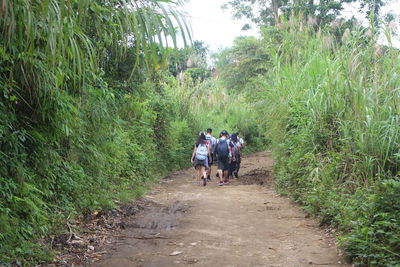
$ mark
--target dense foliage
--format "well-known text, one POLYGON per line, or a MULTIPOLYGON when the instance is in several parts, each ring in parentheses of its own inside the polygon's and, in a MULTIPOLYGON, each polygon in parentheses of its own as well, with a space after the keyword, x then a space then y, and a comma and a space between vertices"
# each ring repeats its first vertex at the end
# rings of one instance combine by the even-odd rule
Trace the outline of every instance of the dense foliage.
POLYGON ((168 58, 168 69, 171 74, 181 80, 184 72, 186 72, 185 74, 190 77, 194 80, 203 80, 210 77, 210 71, 208 68, 207 59, 209 51, 207 46, 201 41, 194 41, 191 47, 182 48, 176 49, 178 48, 171 49, 168 58))
MULTIPOLYGON (((400 69, 399 50, 388 46, 379 45, 373 29, 354 28, 346 30, 341 38, 330 34, 330 29, 315 31, 313 25, 307 25, 306 20, 293 17, 279 26, 265 29, 261 40, 257 41, 257 49, 245 49, 256 42, 252 37, 238 40, 233 48, 224 52, 235 58, 223 68, 237 72, 238 76, 228 75, 223 78, 228 82, 245 74, 243 87, 249 91, 248 99, 253 105, 260 123, 259 128, 267 134, 276 160, 275 170, 279 190, 303 205, 305 210, 319 216, 321 223, 335 225, 340 231, 342 245, 355 262, 364 266, 397 266, 400 262, 400 215, 399 146, 400 140, 398 90, 400 83, 398 74, 400 69), (253 62, 252 69, 260 69, 257 75, 247 76, 247 62, 253 62)), ((390 40, 389 29, 383 31, 390 40)))
POLYGON ((117 199, 125 201, 142 192, 146 183, 163 172, 184 166, 188 160, 193 132, 185 118, 181 117, 174 108, 175 101, 167 96, 164 91, 171 82, 163 73, 155 71, 166 64, 162 46, 168 40, 176 40, 177 31, 176 24, 182 25, 180 32, 185 33, 184 24, 170 1, 140 1, 98 0, 62 1, 58 0, 38 1, 12 1, 2 1, 0 8, 0 219, 0 264, 20 259, 35 262, 51 255, 44 253, 33 241, 51 231, 63 230, 67 219, 95 209, 112 207, 117 199))
POLYGON ((243 92, 233 92, 225 87, 219 80, 209 79, 202 82, 197 80, 194 81, 190 79, 182 82, 180 86, 171 91, 173 99, 179 99, 179 105, 181 117, 185 114, 190 114, 198 128, 203 130, 212 127, 214 136, 218 137, 218 134, 223 130, 227 130, 229 134, 238 131, 244 139, 249 147, 245 150, 245 153, 265 149, 265 134, 261 133, 258 122, 257 115, 253 112, 254 104, 248 102, 243 92))
MULTIPOLYGON (((196 41, 192 48, 165 50, 166 41, 176 40, 177 30, 185 36, 185 25, 169 0, 125 1, 120 0, 40 1, 2 1, 0 12, 0 265, 20 260, 32 264, 52 256, 35 242, 47 234, 65 230, 65 222, 97 209, 108 208, 142 194, 148 182, 167 171, 188 166, 193 142, 199 131, 211 127, 217 134, 220 130, 239 131, 253 150, 262 149, 268 141, 274 151, 278 189, 303 205, 305 210, 319 216, 322 224, 332 224, 340 230, 342 245, 355 262, 367 266, 397 266, 400 262, 400 239, 399 122, 400 52, 392 47, 379 45, 375 34, 380 30, 375 28, 360 29, 351 21, 324 29, 318 28, 312 20, 285 14, 277 25, 264 28, 259 39, 251 37, 237 39, 233 45, 216 56, 216 70, 211 74, 206 65, 207 45, 196 41)), ((390 29, 384 29, 385 35, 390 42, 390 29)))
MULTIPOLYGON (((201 82, 211 76, 206 63, 208 48, 203 42, 195 41, 192 46, 180 49, 163 47, 167 41, 175 42, 178 32, 185 38, 187 31, 172 1, 151 0, 143 1, 98 0, 66 1, 3 1, 0 11, 0 99, 0 264, 16 263, 31 264, 53 257, 36 241, 49 234, 66 231, 66 222, 91 211, 108 208, 142 194, 147 184, 164 173, 188 165, 193 143, 199 131, 211 127, 225 128, 227 114, 215 110, 212 116, 197 103, 206 103, 209 96, 216 100, 207 108, 225 107, 224 89, 216 88, 213 81, 201 82), (179 82, 175 77, 184 72, 179 82)), ((237 124, 231 115, 230 127, 237 129, 237 124)), ((246 114, 237 109, 235 114, 243 118, 246 114)))

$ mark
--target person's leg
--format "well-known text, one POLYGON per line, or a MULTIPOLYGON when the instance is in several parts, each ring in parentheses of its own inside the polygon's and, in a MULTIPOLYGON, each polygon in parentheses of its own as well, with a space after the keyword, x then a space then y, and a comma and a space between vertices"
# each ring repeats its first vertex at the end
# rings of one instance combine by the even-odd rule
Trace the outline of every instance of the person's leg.
POLYGON ((208 167, 207 174, 206 178, 207 176, 207 180, 209 177, 211 172, 212 158, 209 158, 208 163, 208 167))
POLYGON ((223 182, 225 183, 229 183, 229 171, 227 170, 226 169, 223 173, 224 178, 223 182))
POLYGON ((224 180, 224 168, 222 167, 218 169, 219 185, 222 185, 224 180))
POLYGON ((215 155, 214 154, 214 159, 213 159, 215 163, 215 164, 217 167, 216 177, 219 178, 220 177, 219 174, 218 169, 219 169, 218 165, 219 167, 219 160, 217 156, 215 155))
POLYGON ((224 179, 223 175, 224 165, 223 158, 218 158, 218 169, 217 173, 220 181, 219 180, 219 185, 223 185, 223 181, 224 179))
POLYGON ((202 172, 201 173, 202 168, 201 170, 202 166, 201 165, 197 165, 196 167, 197 173, 196 178, 197 184, 200 184, 201 180, 202 172))
POLYGON ((211 170, 212 166, 213 165, 209 164, 209 167, 207 171, 207 179, 211 181, 211 175, 210 177, 211 173, 211 170))
POLYGON ((229 173, 230 163, 228 158, 226 158, 224 162, 225 163, 224 166, 224 170, 223 174, 224 180, 222 181, 226 184, 227 183, 229 183, 229 173))
POLYGON ((218 169, 217 172, 219 179, 218 185, 222 185, 224 184, 223 179, 224 181, 223 176, 223 171, 222 169, 218 169))
POLYGON ((236 162, 234 161, 232 161, 229 165, 228 175, 228 179, 233 178, 233 173, 235 170, 236 166, 236 162))
POLYGON ((238 178, 239 168, 240 170, 241 158, 241 154, 239 154, 238 157, 238 159, 236 163, 236 169, 234 173, 236 178, 238 178))
POLYGON ((207 170, 205 166, 201 166, 201 172, 204 178, 203 179, 203 185, 205 186, 207 182, 207 170))

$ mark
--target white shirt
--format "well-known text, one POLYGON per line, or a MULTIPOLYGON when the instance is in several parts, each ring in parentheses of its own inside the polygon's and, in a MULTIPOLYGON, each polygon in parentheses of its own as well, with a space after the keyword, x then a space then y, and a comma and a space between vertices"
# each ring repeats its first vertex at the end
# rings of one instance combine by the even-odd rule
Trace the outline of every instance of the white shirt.
POLYGON ((210 144, 210 148, 212 153, 215 152, 213 151, 217 142, 217 139, 211 135, 210 134, 206 134, 206 140, 209 140, 210 144))
POLYGON ((244 140, 243 139, 239 137, 238 142, 239 140, 240 145, 243 146, 244 142, 244 140))

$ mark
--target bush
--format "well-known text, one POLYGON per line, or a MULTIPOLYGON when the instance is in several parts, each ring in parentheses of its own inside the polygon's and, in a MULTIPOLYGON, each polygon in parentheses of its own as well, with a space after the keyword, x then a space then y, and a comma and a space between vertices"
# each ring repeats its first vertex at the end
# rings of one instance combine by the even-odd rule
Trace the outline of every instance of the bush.
POLYGON ((350 256, 355 258, 356 263, 371 266, 395 266, 399 264, 400 260, 400 248, 398 244, 400 244, 400 180, 391 180, 379 181, 369 189, 359 189, 354 195, 344 211, 344 215, 343 222, 346 228, 351 230, 341 238, 342 244, 346 247, 350 256))
POLYGON ((279 29, 265 30, 263 38, 265 48, 268 52, 270 68, 259 83, 263 87, 255 100, 262 133, 266 132, 276 159, 275 169, 279 191, 289 195, 304 207, 307 212, 318 215, 322 224, 331 224, 339 228, 342 238, 342 244, 355 263, 368 266, 396 266, 400 263, 399 242, 400 224, 399 203, 398 199, 399 191, 398 173, 399 169, 398 146, 400 142, 398 109, 396 100, 398 96, 396 90, 400 84, 392 69, 399 69, 398 50, 386 47, 384 55, 376 52, 379 45, 371 38, 365 38, 362 29, 353 29, 345 43, 335 42, 335 38, 323 30, 317 32, 296 20, 291 19, 290 23, 283 23, 279 29))

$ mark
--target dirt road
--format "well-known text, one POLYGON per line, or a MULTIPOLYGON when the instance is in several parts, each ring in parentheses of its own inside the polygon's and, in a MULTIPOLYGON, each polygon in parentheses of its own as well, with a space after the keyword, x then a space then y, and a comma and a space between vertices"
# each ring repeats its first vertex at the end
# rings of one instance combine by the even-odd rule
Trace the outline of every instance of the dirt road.
POLYGON ((272 266, 348 266, 338 254, 335 247, 315 220, 309 218, 296 206, 287 199, 277 195, 271 186, 272 178, 268 176, 273 164, 269 153, 264 152, 245 157, 242 163, 241 177, 228 185, 220 187, 216 185, 216 178, 206 187, 195 185, 193 169, 178 172, 163 180, 145 197, 148 204, 144 210, 131 218, 118 244, 109 248, 106 255, 92 266, 144 266, 148 267, 171 266, 183 266, 187 265, 212 267, 272 266))

